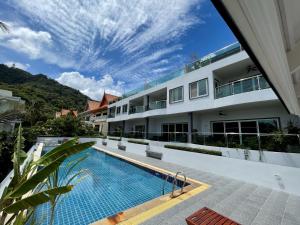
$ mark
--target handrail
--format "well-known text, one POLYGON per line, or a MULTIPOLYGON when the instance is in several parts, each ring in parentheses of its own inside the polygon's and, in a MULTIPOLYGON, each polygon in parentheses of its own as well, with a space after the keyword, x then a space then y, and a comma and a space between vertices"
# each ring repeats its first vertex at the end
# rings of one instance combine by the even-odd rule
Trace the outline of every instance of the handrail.
POLYGON ((256 75, 255 75, 248 77, 243 78, 229 82, 218 86, 215 88, 218 88, 229 85, 233 84, 237 82, 240 82, 245 80, 252 79, 256 77, 262 77, 262 74, 258 74, 256 75))
POLYGON ((166 194, 165 193, 165 187, 166 183, 170 176, 173 176, 171 174, 167 174, 167 175, 164 181, 162 188, 162 195, 166 194))
POLYGON ((183 184, 182 185, 181 190, 179 195, 181 195, 183 192, 184 187, 186 183, 186 176, 183 172, 179 171, 178 171, 174 177, 173 183, 171 184, 173 184, 172 189, 172 191, 170 195, 171 198, 178 197, 174 195, 175 189, 175 183, 177 187, 178 181, 177 183, 177 178, 179 174, 183 174, 182 175, 184 178, 183 184))

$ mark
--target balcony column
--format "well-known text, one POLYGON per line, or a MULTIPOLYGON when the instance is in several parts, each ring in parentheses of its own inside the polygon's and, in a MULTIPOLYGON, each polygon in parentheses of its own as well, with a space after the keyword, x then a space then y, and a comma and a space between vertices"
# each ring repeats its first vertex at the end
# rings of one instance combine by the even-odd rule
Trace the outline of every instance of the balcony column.
POLYGON ((111 134, 110 133, 111 123, 110 122, 106 122, 108 123, 107 130, 107 135, 111 134))
POLYGON ((145 111, 149 110, 149 95, 145 95, 147 96, 144 96, 144 109, 145 111))
POLYGON ((188 115, 188 143, 191 143, 192 141, 193 124, 193 112, 189 112, 188 115))
POLYGON ((149 117, 146 117, 145 120, 146 120, 145 123, 145 131, 144 138, 147 139, 148 139, 149 127, 149 117))
POLYGON ((125 131, 125 120, 123 120, 122 123, 122 137, 124 137, 125 131))

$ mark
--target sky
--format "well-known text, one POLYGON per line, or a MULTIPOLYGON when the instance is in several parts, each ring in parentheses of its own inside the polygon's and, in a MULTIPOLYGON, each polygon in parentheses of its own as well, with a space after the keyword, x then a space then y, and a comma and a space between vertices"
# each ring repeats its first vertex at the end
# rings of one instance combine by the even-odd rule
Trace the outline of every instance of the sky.
POLYGON ((63 84, 79 90, 93 99, 100 100, 104 91, 116 95, 120 95, 171 72, 183 68, 185 64, 191 62, 195 56, 202 57, 236 41, 237 40, 209 0, 70 0, 0 0, 0 20, 6 23, 10 29, 8 33, 0 32, 0 62, 10 66, 14 65, 35 74, 44 74, 63 84))

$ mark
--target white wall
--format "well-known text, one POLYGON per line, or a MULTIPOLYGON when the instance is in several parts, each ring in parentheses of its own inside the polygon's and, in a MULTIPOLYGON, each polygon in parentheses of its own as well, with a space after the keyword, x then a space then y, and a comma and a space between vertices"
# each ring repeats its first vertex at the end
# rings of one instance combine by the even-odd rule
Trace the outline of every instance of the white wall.
POLYGON ((121 100, 113 104, 109 105, 109 107, 117 106, 121 106, 124 104, 128 104, 130 100, 139 98, 150 93, 166 88, 167 90, 167 107, 163 109, 152 110, 140 113, 130 114, 120 114, 115 116, 115 118, 108 118, 108 122, 118 121, 131 119, 173 114, 205 110, 221 108, 225 106, 240 105, 249 103, 262 102, 273 100, 279 101, 274 93, 271 89, 267 89, 239 94, 218 99, 214 99, 214 80, 213 71, 244 60, 249 58, 245 51, 239 53, 226 58, 191 72, 178 77, 169 81, 147 90, 141 92, 137 94, 121 100), (208 89, 210 95, 194 99, 189 99, 189 83, 206 78, 208 78, 208 89), (180 86, 184 86, 184 100, 185 101, 171 104, 169 102, 169 90, 180 86))

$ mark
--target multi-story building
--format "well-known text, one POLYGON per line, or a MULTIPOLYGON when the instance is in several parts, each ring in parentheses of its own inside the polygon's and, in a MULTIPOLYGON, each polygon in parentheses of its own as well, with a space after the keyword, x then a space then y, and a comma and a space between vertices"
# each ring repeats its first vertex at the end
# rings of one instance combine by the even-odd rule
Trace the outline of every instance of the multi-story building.
POLYGON ((100 133, 106 136, 108 128, 107 121, 107 115, 108 103, 112 101, 114 101, 119 98, 118 97, 107 93, 104 93, 101 101, 88 100, 86 106, 85 111, 78 114, 82 118, 83 118, 84 122, 93 126, 100 133))
POLYGON ((13 131, 14 128, 16 123, 20 123, 21 122, 20 118, 20 114, 24 112, 25 112, 25 101, 18 97, 13 96, 12 92, 7 90, 4 90, 0 89, 0 131, 6 131, 8 132, 13 131))
POLYGON ((186 66, 181 70, 151 82, 143 88, 132 91, 124 95, 122 99, 109 105, 109 135, 122 135, 126 137, 144 138, 153 140, 202 143, 212 139, 216 142, 225 142, 229 135, 231 142, 240 145, 244 144, 251 137, 257 140, 263 135, 285 128, 291 122, 297 125, 300 118, 289 115, 265 79, 257 69, 247 54, 241 47, 239 43, 234 43, 186 66))

